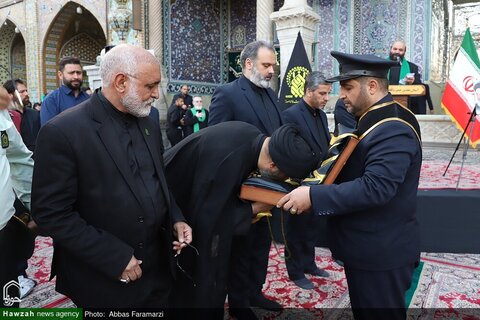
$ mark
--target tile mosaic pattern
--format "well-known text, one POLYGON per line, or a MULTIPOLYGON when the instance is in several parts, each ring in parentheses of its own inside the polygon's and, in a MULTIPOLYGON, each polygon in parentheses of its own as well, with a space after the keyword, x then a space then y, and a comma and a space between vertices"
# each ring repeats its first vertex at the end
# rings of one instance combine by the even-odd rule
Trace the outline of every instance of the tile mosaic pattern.
POLYGON ((243 1, 230 1, 230 28, 231 32, 230 37, 230 41, 232 50, 237 50, 241 51, 246 44, 256 40, 256 0, 247 0, 243 1))
POLYGON ((170 7, 170 55, 169 59, 171 67, 170 70, 170 79, 174 80, 213 83, 219 83, 221 65, 219 53, 220 45, 220 1, 205 1, 197 0, 191 1, 183 0, 173 1, 170 7))
MULTIPOLYGON (((402 39, 407 42, 407 59, 417 64, 422 70, 429 60, 429 53, 426 42, 430 37, 431 30, 426 27, 430 22, 431 0, 409 0, 405 1, 395 0, 361 0, 357 1, 341 0, 318 0, 318 5, 313 6, 321 18, 320 24, 317 29, 317 54, 318 58, 314 67, 318 70, 322 70, 327 74, 336 73, 337 65, 328 52, 335 50, 352 53, 373 54, 380 56, 387 56, 391 43, 397 39, 402 39)), ((428 79, 428 69, 423 78, 428 79)))
POLYGON ((320 15, 320 21, 317 26, 316 35, 316 44, 315 65, 312 65, 312 69, 323 72, 327 76, 332 75, 333 67, 333 60, 329 52, 334 49, 335 39, 331 30, 335 30, 336 19, 337 15, 336 14, 335 0, 319 0, 318 9, 317 13, 320 15))
MULTIPOLYGON (((7 23, 0 26, 0 65, 5 68, 11 71, 10 55, 10 45, 15 35, 15 31, 14 30, 15 26, 9 21, 7 23)), ((2 84, 5 81, 10 78, 10 77, 7 71, 0 67, 0 80, 2 84)))
POLYGON ((391 43, 397 38, 404 39, 407 32, 406 26, 407 16, 407 7, 403 1, 396 0, 392 1, 374 0, 375 1, 364 0, 355 2, 354 9, 354 53, 369 54, 375 54, 381 56, 388 54, 388 49, 391 43))

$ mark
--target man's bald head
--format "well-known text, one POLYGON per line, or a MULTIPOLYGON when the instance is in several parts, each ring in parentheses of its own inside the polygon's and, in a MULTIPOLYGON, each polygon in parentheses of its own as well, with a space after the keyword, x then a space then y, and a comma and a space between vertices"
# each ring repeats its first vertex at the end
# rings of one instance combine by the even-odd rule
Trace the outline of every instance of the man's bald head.
POLYGON ((115 78, 118 73, 124 73, 134 77, 137 76, 139 64, 148 64, 155 65, 158 69, 160 66, 158 60, 152 53, 141 47, 128 44, 120 44, 108 51, 101 60, 100 73, 103 87, 107 87, 111 86, 115 78))
POLYGON ((159 84, 161 80, 160 67, 159 63, 155 56, 143 48, 127 44, 123 44, 114 47, 101 59, 100 72, 102 80, 102 93, 118 111, 128 113, 136 117, 146 117, 150 113, 152 104, 154 100, 159 98, 159 84))

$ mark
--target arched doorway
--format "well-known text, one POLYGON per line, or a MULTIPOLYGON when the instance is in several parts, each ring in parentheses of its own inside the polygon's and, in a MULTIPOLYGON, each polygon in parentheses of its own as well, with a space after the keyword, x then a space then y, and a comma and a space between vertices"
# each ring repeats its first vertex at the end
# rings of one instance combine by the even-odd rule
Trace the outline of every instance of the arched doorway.
MULTIPOLYGON (((74 56, 80 59, 83 66, 88 65, 95 64, 96 58, 100 53, 101 49, 106 45, 106 39, 102 27, 92 13, 82 6, 74 2, 68 2, 60 11, 53 21, 46 35, 44 42, 44 92, 46 93, 56 89, 59 85, 57 75, 58 67, 58 63, 62 57, 69 56, 74 56)), ((88 79, 84 73, 84 85, 88 87, 88 79)))
POLYGON ((14 23, 7 19, 0 27, 0 84, 3 84, 7 80, 11 78, 20 78, 26 80, 26 66, 25 43, 24 39, 20 31, 15 25, 14 23))

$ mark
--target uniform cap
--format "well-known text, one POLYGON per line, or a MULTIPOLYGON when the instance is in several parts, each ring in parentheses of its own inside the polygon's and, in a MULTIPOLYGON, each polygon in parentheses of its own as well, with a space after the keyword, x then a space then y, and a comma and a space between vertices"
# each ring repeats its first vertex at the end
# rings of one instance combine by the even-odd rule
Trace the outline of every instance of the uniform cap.
POLYGON ((327 80, 332 82, 353 79, 363 76, 367 76, 387 79, 390 67, 399 65, 397 61, 393 61, 381 58, 374 55, 351 54, 335 51, 331 51, 331 55, 339 62, 339 75, 327 80))

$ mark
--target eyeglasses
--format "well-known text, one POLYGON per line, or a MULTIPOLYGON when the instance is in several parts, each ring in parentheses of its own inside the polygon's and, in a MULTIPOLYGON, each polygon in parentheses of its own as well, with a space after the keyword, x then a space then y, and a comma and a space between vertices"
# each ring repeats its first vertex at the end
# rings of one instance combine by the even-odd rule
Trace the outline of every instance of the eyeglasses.
MULTIPOLYGON (((185 270, 182 267, 179 262, 179 254, 178 253, 174 255, 174 257, 176 260, 176 265, 179 270, 191 281, 192 281, 194 287, 196 287, 196 285, 195 281, 191 275, 185 270)), ((182 242, 188 246, 189 247, 193 249, 197 256, 199 256, 199 252, 197 248, 190 244, 186 242, 182 242)))

